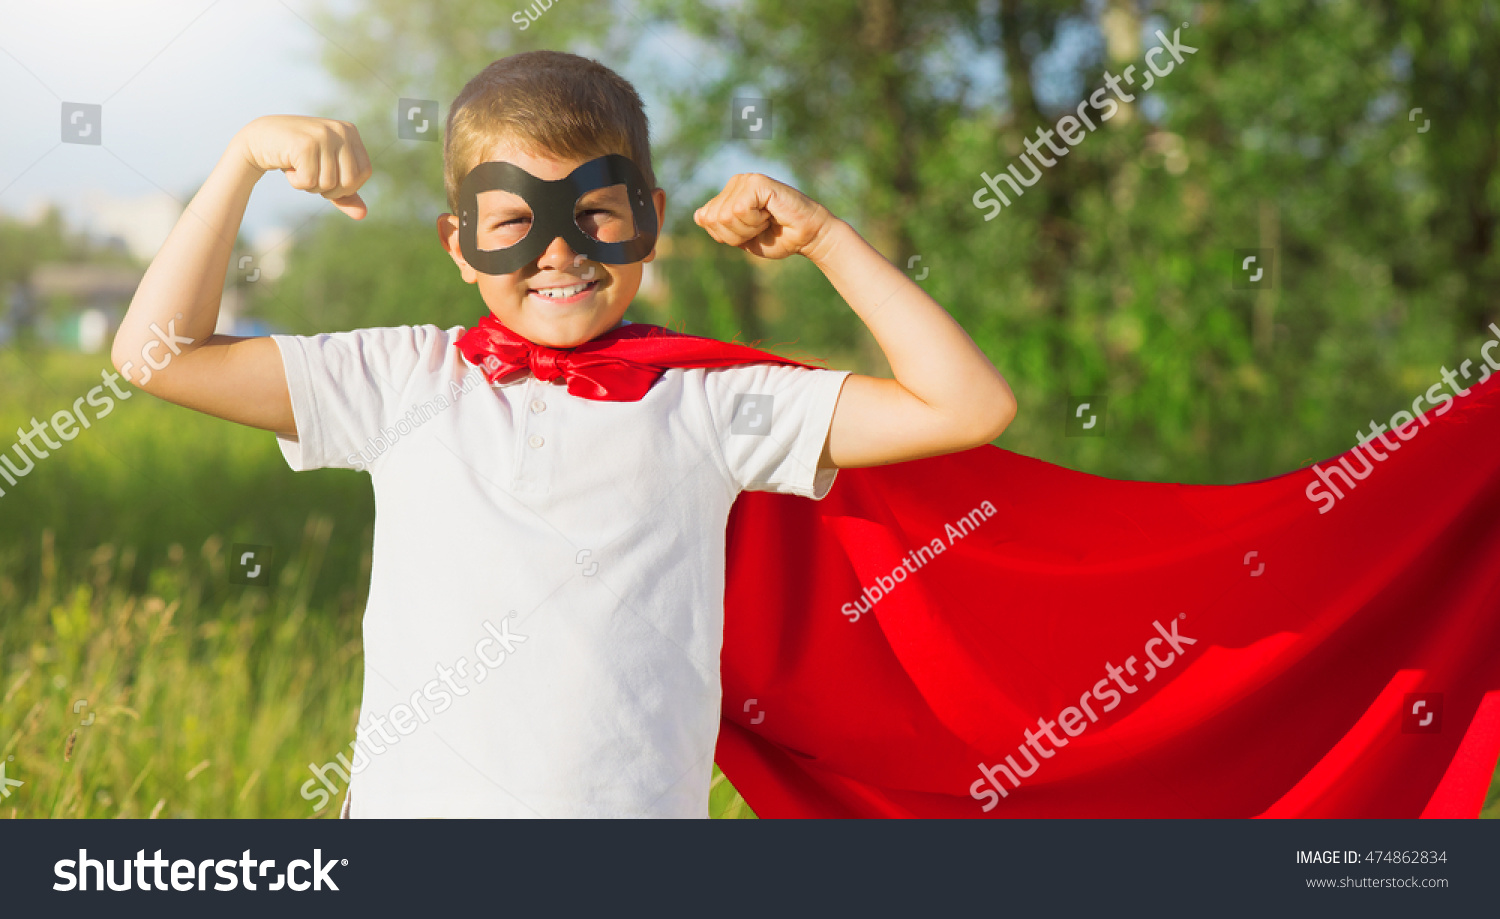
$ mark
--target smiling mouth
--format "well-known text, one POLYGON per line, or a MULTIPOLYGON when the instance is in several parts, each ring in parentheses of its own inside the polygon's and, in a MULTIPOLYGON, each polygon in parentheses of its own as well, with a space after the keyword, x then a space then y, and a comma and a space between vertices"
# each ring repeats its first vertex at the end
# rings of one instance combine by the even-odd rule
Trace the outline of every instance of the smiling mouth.
POLYGON ((543 288, 533 288, 529 294, 552 303, 572 303, 580 300, 591 292, 597 287, 599 282, 597 281, 583 282, 567 286, 543 288))

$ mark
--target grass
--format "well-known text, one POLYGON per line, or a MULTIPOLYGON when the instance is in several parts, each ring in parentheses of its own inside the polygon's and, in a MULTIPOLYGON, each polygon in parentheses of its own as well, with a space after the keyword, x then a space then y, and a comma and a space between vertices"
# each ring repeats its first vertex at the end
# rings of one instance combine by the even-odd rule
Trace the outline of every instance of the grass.
POLYGON ((333 528, 328 518, 310 518, 303 543, 275 589, 242 588, 232 597, 210 587, 223 579, 226 552, 222 539, 209 538, 191 560, 185 552, 170 552, 167 562, 150 573, 150 588, 138 594, 128 586, 139 556, 107 545, 97 549, 83 578, 62 578, 49 532, 42 535, 42 572, 35 597, 19 603, 10 580, 0 580, 7 625, 3 638, 5 695, 0 710, 3 755, 15 755, 13 776, 29 784, 10 800, 12 815, 44 817, 306 817, 313 811, 297 790, 307 777, 306 762, 326 760, 352 730, 359 700, 360 649, 357 622, 328 617, 308 603, 306 586, 315 580, 333 528))
MULTIPOLYGON (((0 745, 7 777, 25 782, 0 802, 5 817, 336 817, 341 794, 319 810, 301 792, 311 762, 328 763, 353 740, 363 674, 360 624, 369 577, 374 508, 365 476, 338 470, 293 475, 283 463, 273 436, 200 416, 137 393, 104 416, 83 432, 0 497, 0 745), (265 589, 228 584, 226 564, 233 543, 274 546, 277 582, 265 589)), ((103 358, 0 351, 0 431, 12 431, 67 407, 101 382, 103 358)), ((713 816, 755 816, 715 767, 710 809, 713 816)))
MULTIPOLYGON (((311 762, 329 762, 353 740, 362 678, 361 618, 369 579, 373 510, 368 483, 361 474, 339 471, 291 474, 270 435, 215 421, 136 393, 0 497, 0 752, 8 777, 26 782, 0 801, 0 817, 336 817, 341 795, 319 810, 301 792, 311 762), (277 582, 263 589, 229 584, 225 566, 232 543, 274 545, 277 582)), ((0 431, 11 431, 68 406, 99 382, 104 360, 70 355, 0 352, 0 431)), ((709 803, 712 817, 755 817, 716 766, 709 803)), ((1499 781, 1490 791, 1485 816, 1500 817, 1499 781)))

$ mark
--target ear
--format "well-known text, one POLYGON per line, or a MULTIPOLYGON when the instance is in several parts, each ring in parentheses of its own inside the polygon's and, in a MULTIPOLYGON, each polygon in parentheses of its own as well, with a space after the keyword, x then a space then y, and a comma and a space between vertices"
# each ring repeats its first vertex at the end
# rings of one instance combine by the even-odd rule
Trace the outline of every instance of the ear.
MULTIPOLYGON (((658 234, 664 231, 666 197, 664 189, 658 188, 653 191, 653 201, 657 215, 658 234)), ((644 263, 653 261, 656 256, 656 246, 653 244, 653 249, 643 261, 644 263)))
POLYGON ((473 284, 477 282, 478 272, 469 265, 463 256, 459 240, 459 219, 451 213, 444 213, 437 218, 437 230, 441 244, 459 268, 462 280, 466 283, 473 284))

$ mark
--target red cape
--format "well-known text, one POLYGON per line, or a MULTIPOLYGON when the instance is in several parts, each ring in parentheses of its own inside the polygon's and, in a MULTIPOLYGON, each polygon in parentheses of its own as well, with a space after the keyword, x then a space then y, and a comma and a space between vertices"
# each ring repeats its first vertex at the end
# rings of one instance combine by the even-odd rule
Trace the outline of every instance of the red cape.
MULTIPOLYGON (((730 516, 721 728, 716 761, 760 817, 1476 817, 1491 783, 1500 746, 1500 389, 1495 380, 1473 389, 1403 444, 1350 489, 1331 508, 1306 496, 1318 466, 1246 485, 1202 486, 1113 481, 990 447, 888 467, 843 470, 825 500, 745 492, 730 516)), ((1359 473, 1364 461, 1352 451, 1343 458, 1359 473)))
MULTIPOLYGON (((887 467, 843 470, 825 500, 746 492, 734 504, 728 527, 722 723, 715 760, 761 817, 1475 817, 1482 806, 1500 749, 1500 383, 1493 379, 1427 417, 1378 459, 1360 451, 1272 479, 1230 487, 1114 482, 990 447, 887 467), (1321 475, 1341 489, 1331 508, 1326 501, 1321 475)), ((596 399, 638 399, 665 368, 795 360, 639 323, 564 351, 533 345, 488 316, 459 343, 466 356, 495 377, 524 367, 547 376, 567 369, 570 392, 596 399)))

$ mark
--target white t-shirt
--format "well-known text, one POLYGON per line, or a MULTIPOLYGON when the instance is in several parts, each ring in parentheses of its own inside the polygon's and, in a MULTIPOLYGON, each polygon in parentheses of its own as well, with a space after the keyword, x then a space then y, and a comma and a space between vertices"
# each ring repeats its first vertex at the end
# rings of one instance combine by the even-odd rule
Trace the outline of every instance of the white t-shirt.
POLYGON ((740 490, 774 491, 821 499, 837 473, 817 466, 846 373, 759 363, 719 369, 668 370, 638 402, 591 401, 524 373, 492 386, 454 347, 462 329, 419 325, 310 336, 273 336, 283 356, 299 437, 279 442, 292 469, 361 468, 372 474, 376 503, 372 580, 364 624, 365 681, 351 792, 354 817, 705 817, 720 716, 726 521, 740 490))

